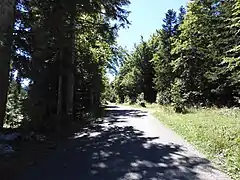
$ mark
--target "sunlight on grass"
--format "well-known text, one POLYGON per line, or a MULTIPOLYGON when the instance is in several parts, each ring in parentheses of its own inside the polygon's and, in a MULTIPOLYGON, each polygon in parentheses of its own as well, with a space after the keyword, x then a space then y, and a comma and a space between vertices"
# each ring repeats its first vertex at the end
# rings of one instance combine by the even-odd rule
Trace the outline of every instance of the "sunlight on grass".
POLYGON ((229 109, 225 108, 219 109, 215 108, 203 109, 190 109, 188 114, 178 114, 173 111, 171 107, 165 107, 154 104, 151 105, 147 105, 147 109, 156 117, 163 123, 185 138, 188 141, 193 144, 198 148, 211 159, 212 159, 214 163, 224 170, 234 179, 240 179, 240 114, 240 109, 229 109))
POLYGON ((180 135, 189 142, 196 146, 196 147, 216 164, 220 168, 230 175, 234 179, 240 179, 240 110, 236 109, 220 108, 222 109, 214 108, 205 108, 197 109, 191 108, 187 114, 179 114, 174 112, 171 107, 164 106, 160 106, 156 104, 147 104, 147 108, 142 108, 137 105, 133 105, 132 107, 136 107, 147 110, 157 118, 164 124, 173 130, 180 135))

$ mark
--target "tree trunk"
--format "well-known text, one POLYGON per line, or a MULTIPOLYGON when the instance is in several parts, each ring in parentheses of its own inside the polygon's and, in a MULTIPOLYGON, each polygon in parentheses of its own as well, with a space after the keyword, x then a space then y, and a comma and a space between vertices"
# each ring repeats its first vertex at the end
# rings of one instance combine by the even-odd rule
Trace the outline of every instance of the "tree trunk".
POLYGON ((10 63, 11 55, 12 35, 14 23, 14 19, 15 5, 16 1, 14 0, 0 0, 0 84, 0 129, 3 127, 6 108, 7 97, 9 82, 9 75, 10 63))
POLYGON ((57 114, 59 118, 63 114, 64 106, 64 81, 63 67, 64 55, 64 46, 63 48, 64 36, 63 28, 64 22, 64 6, 61 1, 59 3, 56 9, 53 13, 54 18, 54 22, 55 21, 59 22, 55 24, 54 28, 56 35, 58 50, 59 50, 57 58, 58 65, 59 71, 58 79, 57 94, 57 114))
POLYGON ((71 121, 73 118, 73 108, 74 90, 74 68, 73 70, 75 59, 75 29, 76 21, 75 23, 76 13, 76 7, 75 5, 73 12, 72 10, 70 26, 71 30, 71 37, 70 35, 71 43, 71 59, 69 63, 68 82, 67 80, 68 85, 67 90, 67 112, 70 119, 71 121))
MULTIPOLYGON (((63 78, 61 73, 58 78, 58 91, 57 91, 58 93, 57 98, 58 96, 57 101, 57 115, 58 115, 60 116, 62 112, 62 95, 63 97, 62 92, 62 90, 63 78)), ((57 60, 61 61, 62 57, 61 53, 63 52, 59 52, 59 59, 57 60)), ((61 63, 59 68, 61 69, 60 72, 61 70, 62 72, 61 63)))

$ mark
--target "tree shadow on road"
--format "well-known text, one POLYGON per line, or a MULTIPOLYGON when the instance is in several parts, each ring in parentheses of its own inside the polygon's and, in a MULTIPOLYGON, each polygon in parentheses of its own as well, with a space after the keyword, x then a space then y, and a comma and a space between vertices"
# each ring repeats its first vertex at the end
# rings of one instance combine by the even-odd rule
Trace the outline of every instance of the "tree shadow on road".
POLYGON ((187 157, 181 154, 184 150, 180 145, 174 144, 160 144, 154 141, 160 137, 147 137, 143 132, 128 125, 118 125, 125 121, 124 118, 133 114, 142 113, 134 110, 129 110, 127 111, 115 109, 107 112, 105 118, 97 120, 88 124, 80 133, 76 133, 74 137, 70 139, 68 144, 60 149, 47 160, 37 167, 32 168, 29 172, 27 176, 24 176, 23 180, 32 179, 39 179, 78 180, 119 180, 123 179, 130 180, 140 179, 149 180, 155 180, 159 179, 166 180, 172 180, 176 179, 183 180, 196 180, 200 179, 198 174, 195 170, 196 167, 200 167, 210 172, 213 168, 208 160, 197 157, 187 157))
POLYGON ((107 106, 106 110, 105 111, 105 117, 114 117, 121 118, 126 116, 127 117, 142 117, 147 116, 147 112, 145 111, 143 111, 135 109, 125 109, 119 108, 116 106, 107 106))

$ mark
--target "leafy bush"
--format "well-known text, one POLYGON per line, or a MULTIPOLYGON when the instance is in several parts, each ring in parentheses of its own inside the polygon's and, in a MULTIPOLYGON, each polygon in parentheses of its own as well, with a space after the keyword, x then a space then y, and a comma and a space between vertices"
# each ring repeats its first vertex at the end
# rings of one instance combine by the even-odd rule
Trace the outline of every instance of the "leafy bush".
POLYGON ((156 102, 157 104, 162 105, 166 105, 171 103, 171 91, 165 91, 157 93, 156 102))
POLYGON ((176 79, 172 86, 171 91, 172 100, 172 104, 174 108, 175 112, 180 113, 181 113, 185 112, 186 108, 185 107, 185 102, 187 101, 186 96, 185 98, 182 90, 183 88, 184 87, 182 82, 181 79, 176 79))

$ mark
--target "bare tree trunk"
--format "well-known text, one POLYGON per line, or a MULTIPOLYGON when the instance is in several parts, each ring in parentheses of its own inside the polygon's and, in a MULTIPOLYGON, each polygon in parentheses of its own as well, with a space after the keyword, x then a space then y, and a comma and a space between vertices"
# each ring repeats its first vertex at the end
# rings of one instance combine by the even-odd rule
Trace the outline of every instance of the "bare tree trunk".
POLYGON ((71 15, 71 20, 70 24, 71 28, 71 54, 71 60, 69 64, 70 69, 69 70, 68 76, 67 99, 67 112, 70 119, 72 120, 73 116, 73 108, 74 90, 74 68, 73 70, 75 59, 75 28, 76 24, 75 20, 76 16, 76 7, 75 7, 71 15))
POLYGON ((64 54, 63 50, 64 48, 62 44, 64 41, 63 27, 64 23, 64 15, 63 6, 62 2, 60 2, 57 9, 54 13, 54 20, 58 21, 57 25, 54 30, 57 31, 57 43, 59 51, 58 54, 57 59, 59 66, 58 84, 57 91, 57 115, 60 117, 62 115, 63 109, 63 104, 64 104, 63 100, 64 96, 63 89, 64 82, 63 65, 64 54), (60 28, 59 26, 60 23, 60 28))
POLYGON ((12 35, 14 23, 15 6, 16 0, 0 0, 0 129, 3 127, 6 108, 7 97, 9 82, 9 73, 10 65, 11 53, 12 35))
MULTIPOLYGON (((62 93, 62 90, 63 78, 61 74, 60 74, 58 78, 58 94, 57 98, 58 96, 57 101, 57 115, 60 115, 62 112, 62 95, 63 97, 62 93)), ((60 60, 62 59, 61 54, 63 52, 60 52, 59 59, 60 60)), ((61 67, 60 68, 61 70, 61 67)))

